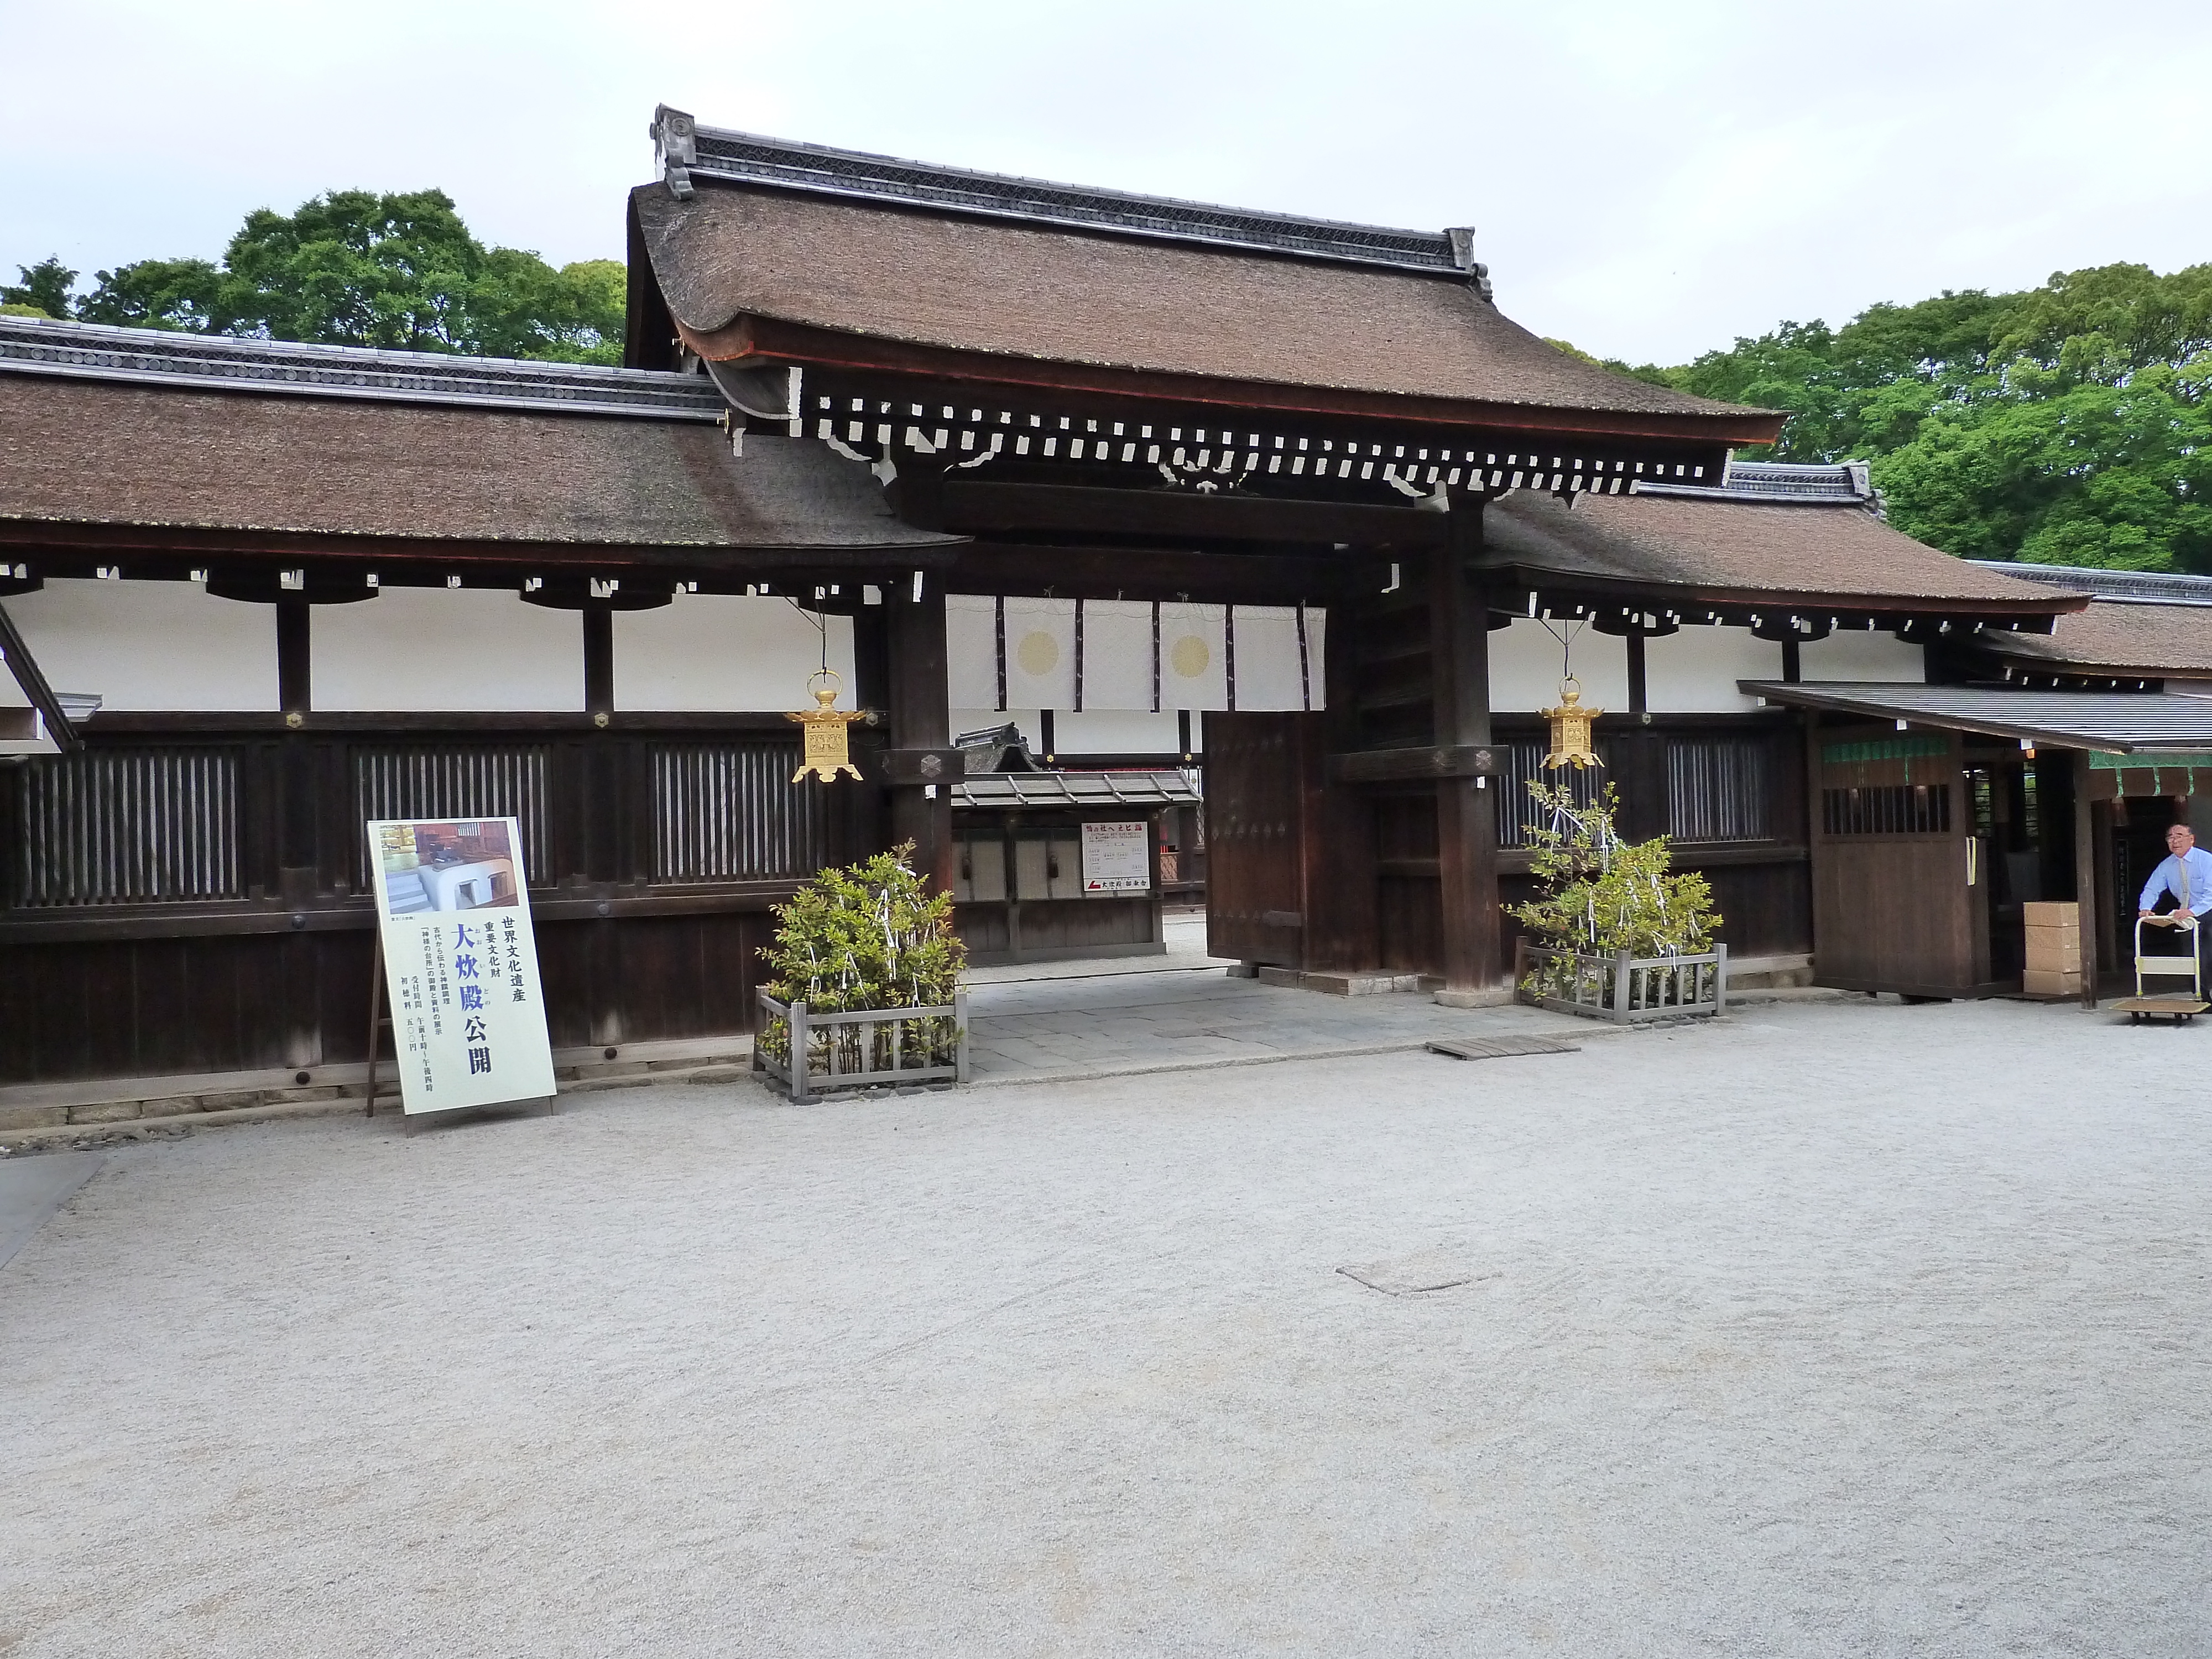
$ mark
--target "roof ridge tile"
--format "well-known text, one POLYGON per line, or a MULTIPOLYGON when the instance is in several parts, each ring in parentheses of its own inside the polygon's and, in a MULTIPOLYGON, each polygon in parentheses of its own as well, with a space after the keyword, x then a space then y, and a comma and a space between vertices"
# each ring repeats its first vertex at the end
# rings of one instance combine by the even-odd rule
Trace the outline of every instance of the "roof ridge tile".
MULTIPOLYGON (((1207 244, 1397 269, 1470 281, 1474 272, 1461 264, 1449 234, 1374 226, 971 170, 690 124, 681 151, 663 145, 665 166, 680 167, 690 178, 733 181, 1158 240, 1207 244)), ((663 107, 655 128, 679 114, 663 107)))
POLYGON ((266 340, 33 318, 0 317, 0 372, 250 392, 624 416, 639 418, 709 422, 720 420, 726 404, 709 380, 699 375, 563 362, 266 340))

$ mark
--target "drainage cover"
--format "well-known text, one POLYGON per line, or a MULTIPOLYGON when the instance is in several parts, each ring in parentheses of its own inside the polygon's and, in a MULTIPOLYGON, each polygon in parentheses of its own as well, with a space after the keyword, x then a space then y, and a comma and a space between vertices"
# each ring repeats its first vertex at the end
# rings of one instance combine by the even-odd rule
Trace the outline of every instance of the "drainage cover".
POLYGON ((1427 1042, 1426 1048, 1431 1052, 1464 1060, 1579 1051, 1579 1044, 1554 1038, 1530 1036, 1480 1039, 1442 1039, 1427 1042))

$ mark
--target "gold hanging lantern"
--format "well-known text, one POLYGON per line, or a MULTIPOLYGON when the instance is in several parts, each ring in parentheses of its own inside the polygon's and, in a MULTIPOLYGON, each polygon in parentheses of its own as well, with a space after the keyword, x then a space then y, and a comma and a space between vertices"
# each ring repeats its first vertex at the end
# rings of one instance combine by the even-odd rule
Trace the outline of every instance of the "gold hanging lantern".
POLYGON ((1561 702, 1558 707, 1541 711, 1549 723, 1551 749, 1543 763, 1547 769, 1556 769, 1571 764, 1578 769, 1603 765, 1594 750, 1593 722, 1604 710, 1581 706, 1579 681, 1571 674, 1561 682, 1561 702))
POLYGON ((862 775, 849 757, 848 728, 853 722, 866 718, 863 711, 841 711, 833 708, 842 682, 834 672, 824 668, 810 676, 808 684, 817 706, 812 709, 786 713, 787 719, 800 725, 804 731, 804 759, 791 780, 795 782, 811 774, 827 782, 843 774, 859 781, 862 775))

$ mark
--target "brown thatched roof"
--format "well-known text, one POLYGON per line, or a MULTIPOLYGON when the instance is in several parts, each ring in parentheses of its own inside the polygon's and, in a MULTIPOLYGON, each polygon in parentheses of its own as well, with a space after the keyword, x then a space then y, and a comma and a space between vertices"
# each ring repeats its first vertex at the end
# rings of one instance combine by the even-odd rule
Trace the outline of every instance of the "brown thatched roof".
POLYGON ((1560 497, 1517 491, 1486 507, 1485 538, 1490 562, 1536 580, 1549 578, 1603 586, 1671 587, 1717 603, 1771 601, 1858 611, 2014 612, 2040 615, 2080 608, 2080 597, 2024 582, 1945 555, 1893 529, 1863 505, 1733 499, 1721 493, 1581 497, 1572 508, 1560 497))
POLYGON ((953 539, 900 524, 866 468, 808 441, 749 436, 739 458, 720 429, 696 421, 224 391, 0 372, 0 523, 145 526, 424 539, 698 549, 892 548, 941 545, 953 539))
POLYGON ((1443 235, 1381 232, 1006 180, 702 130, 685 197, 663 182, 632 192, 633 225, 660 298, 687 340, 709 357, 740 355, 750 343, 729 332, 761 321, 821 331, 861 341, 1025 364, 1178 378, 1195 388, 1243 387, 1253 399, 1328 408, 1331 395, 1400 403, 1409 417, 1533 421, 1539 410, 1576 413, 1578 427, 1739 441, 1771 439, 1783 416, 1705 400, 1616 374, 1551 345, 1510 320, 1446 258, 1309 254, 1375 240, 1443 245, 1443 235), (1077 196, 1093 205, 1072 216, 1065 203, 1077 196))

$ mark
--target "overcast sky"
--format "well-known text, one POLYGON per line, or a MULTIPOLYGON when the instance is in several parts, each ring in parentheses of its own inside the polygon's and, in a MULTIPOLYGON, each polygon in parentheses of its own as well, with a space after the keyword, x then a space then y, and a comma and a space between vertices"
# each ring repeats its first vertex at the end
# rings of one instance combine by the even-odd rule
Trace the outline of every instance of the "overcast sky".
POLYGON ((1601 355, 1674 362, 1787 318, 1842 321, 1869 303, 1959 289, 2031 287, 2052 271, 2127 259, 2166 270, 2212 258, 2212 4, 2124 3, 1208 3, 1208 0, 883 5, 856 0, 617 6, 586 0, 389 0, 338 7, 298 0, 0 0, 0 269, 56 253, 86 273, 140 257, 218 254, 245 213, 337 187, 446 188, 480 237, 565 260, 622 255, 623 192, 650 173, 649 114, 664 100, 717 125, 1005 172, 1401 227, 1474 223, 1504 309, 1522 323, 1601 355))

